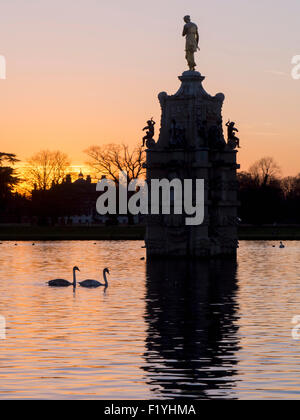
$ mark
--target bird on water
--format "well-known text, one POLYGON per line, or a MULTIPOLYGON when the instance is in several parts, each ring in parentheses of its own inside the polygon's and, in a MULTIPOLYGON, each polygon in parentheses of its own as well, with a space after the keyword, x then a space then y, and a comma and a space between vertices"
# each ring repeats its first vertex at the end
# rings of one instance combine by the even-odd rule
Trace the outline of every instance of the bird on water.
POLYGON ((76 265, 73 269, 73 282, 70 282, 66 280, 62 279, 57 279, 49 281, 48 284, 51 287, 60 287, 60 288, 64 287, 68 287, 73 286, 73 288, 76 288, 76 271, 80 271, 80 270, 76 265))
POLYGON ((103 274, 104 284, 95 280, 89 279, 79 283, 81 287, 93 289, 96 288, 103 287, 107 288, 108 287, 107 274, 110 274, 108 267, 103 270, 103 274))

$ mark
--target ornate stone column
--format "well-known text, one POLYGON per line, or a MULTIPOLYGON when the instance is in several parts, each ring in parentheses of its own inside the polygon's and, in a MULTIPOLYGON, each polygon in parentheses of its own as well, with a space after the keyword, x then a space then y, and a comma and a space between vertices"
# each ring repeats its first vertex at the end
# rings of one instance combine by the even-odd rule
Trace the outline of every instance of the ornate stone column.
POLYGON ((175 257, 194 258, 220 256, 235 256, 238 246, 237 223, 237 183, 236 172, 239 167, 236 162, 237 152, 228 145, 224 139, 222 119, 222 108, 225 96, 221 93, 211 97, 204 89, 202 83, 205 79, 198 71, 186 71, 179 78, 181 85, 177 93, 173 96, 163 92, 158 95, 162 110, 160 134, 158 141, 147 150, 147 180, 150 185, 152 179, 204 179, 205 183, 205 220, 203 224, 198 226, 186 226, 185 221, 186 216, 170 215, 147 216, 147 225, 146 242, 148 257, 175 257))

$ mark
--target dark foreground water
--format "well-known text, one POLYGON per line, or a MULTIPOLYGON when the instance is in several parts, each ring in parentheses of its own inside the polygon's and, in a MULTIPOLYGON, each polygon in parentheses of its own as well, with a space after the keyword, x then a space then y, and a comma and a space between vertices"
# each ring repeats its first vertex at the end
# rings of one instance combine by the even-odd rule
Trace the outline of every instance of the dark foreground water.
POLYGON ((300 242, 289 242, 286 249, 273 248, 271 242, 241 242, 237 265, 232 263, 189 263, 177 262, 148 264, 140 259, 146 255, 141 242, 76 242, 20 243, 6 242, 0 246, 0 315, 6 319, 6 340, 0 340, 0 398, 89 398, 112 399, 189 398, 208 399, 269 398, 300 398, 300 342, 292 339, 292 318, 300 314, 300 242), (70 289, 50 289, 44 283, 58 276, 71 280, 73 265, 80 267, 79 280, 102 277, 100 270, 107 266, 111 269, 110 286, 105 294, 100 290, 70 289))

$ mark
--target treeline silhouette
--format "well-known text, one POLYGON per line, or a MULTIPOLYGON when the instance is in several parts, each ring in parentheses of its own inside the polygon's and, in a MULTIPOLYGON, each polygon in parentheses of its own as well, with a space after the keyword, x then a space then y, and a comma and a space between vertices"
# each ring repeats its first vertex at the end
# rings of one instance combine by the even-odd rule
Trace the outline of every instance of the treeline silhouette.
MULTIPOLYGON (((119 171, 126 171, 129 181, 145 174, 145 150, 139 145, 133 148, 126 145, 110 144, 101 146, 92 146, 85 151, 88 158, 87 165, 90 171, 91 175, 84 176, 80 169, 80 173, 74 173, 74 169, 70 165, 70 159, 66 154, 59 151, 43 150, 33 155, 25 162, 22 171, 17 171, 15 166, 19 161, 14 154, 0 153, 0 223, 28 223, 45 225, 66 224, 84 224, 91 223, 94 219, 98 224, 103 222, 96 213, 96 202, 99 194, 96 190, 96 182, 104 176, 118 182, 119 171)), ((118 217, 112 215, 104 222, 110 224, 119 224, 118 217)), ((131 223, 133 219, 130 215, 127 222, 131 223)))
MULTIPOLYGON (((0 153, 0 223, 26 223, 49 224, 55 224, 60 216, 67 217, 72 215, 87 214, 90 208, 95 209, 97 194, 91 177, 81 178, 81 174, 70 174, 70 161, 67 155, 60 152, 41 151, 29 159, 26 164, 26 169, 20 173, 14 166, 19 162, 15 154, 7 153, 0 153)), ((280 168, 273 158, 267 157, 261 159, 249 168, 248 172, 239 172, 238 177, 240 206, 238 212, 242 224, 300 224, 300 175, 293 177, 282 177, 280 168)), ((100 179, 103 175, 110 177, 110 171, 126 169, 128 173, 131 165, 137 171, 137 175, 142 175, 143 164, 145 157, 138 146, 130 154, 127 146, 110 145, 102 148, 92 147, 86 151, 89 158, 89 166, 93 177, 100 179)))
POLYGON ((21 195, 14 190, 20 182, 20 179, 14 166, 19 160, 17 159, 15 154, 0 152, 0 222, 4 215, 12 215, 16 220, 21 220, 22 214, 30 212, 30 199, 21 195))
POLYGON ((272 157, 265 157, 260 160, 250 167, 249 172, 242 172, 238 174, 240 208, 239 209, 239 216, 243 224, 253 224, 257 225, 266 224, 300 224, 300 174, 295 177, 280 177, 281 170, 272 157))

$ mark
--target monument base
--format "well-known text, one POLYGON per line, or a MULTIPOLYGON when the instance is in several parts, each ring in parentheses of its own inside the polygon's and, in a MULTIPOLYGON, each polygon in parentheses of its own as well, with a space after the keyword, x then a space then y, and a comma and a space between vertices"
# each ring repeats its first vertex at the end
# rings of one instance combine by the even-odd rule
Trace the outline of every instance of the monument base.
POLYGON ((187 179, 203 179, 205 183, 205 216, 204 223, 199 226, 186 226, 186 215, 160 215, 147 217, 146 243, 148 258, 187 258, 236 257, 238 245, 237 218, 238 203, 237 198, 237 171, 239 167, 236 162, 237 151, 227 144, 224 138, 222 122, 222 108, 225 97, 221 92, 212 98, 204 89, 202 83, 206 79, 199 72, 187 71, 180 76, 181 86, 177 93, 169 96, 164 92, 158 95, 162 110, 161 128, 158 142, 152 145, 147 151, 147 180, 150 184, 152 179, 180 179, 182 182, 187 179))

